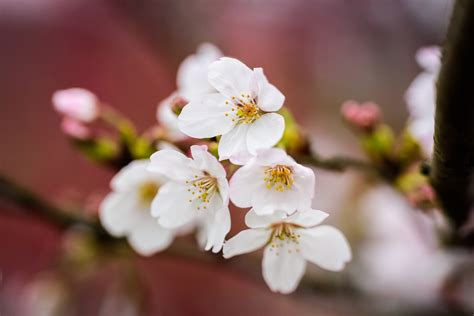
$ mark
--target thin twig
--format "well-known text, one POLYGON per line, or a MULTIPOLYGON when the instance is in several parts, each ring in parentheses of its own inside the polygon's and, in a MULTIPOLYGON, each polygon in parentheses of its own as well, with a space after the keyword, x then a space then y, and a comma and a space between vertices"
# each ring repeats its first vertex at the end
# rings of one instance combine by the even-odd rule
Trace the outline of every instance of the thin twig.
POLYGON ((63 210, 53 205, 29 190, 19 185, 12 180, 5 176, 0 174, 0 198, 11 202, 21 207, 23 211, 40 218, 44 219, 62 229, 66 228, 72 225, 81 224, 97 228, 98 224, 75 213, 63 210))
POLYGON ((348 169, 355 169, 367 172, 374 173, 379 173, 378 169, 368 162, 363 161, 352 158, 344 157, 339 157, 323 158, 314 154, 310 155, 302 156, 297 159, 300 163, 312 165, 316 167, 332 171, 341 172, 345 171, 348 169))

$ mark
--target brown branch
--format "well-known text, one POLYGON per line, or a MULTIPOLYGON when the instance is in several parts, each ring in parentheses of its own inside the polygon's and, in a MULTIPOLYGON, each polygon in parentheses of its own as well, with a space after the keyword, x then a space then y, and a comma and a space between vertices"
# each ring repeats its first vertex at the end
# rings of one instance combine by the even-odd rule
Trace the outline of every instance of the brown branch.
POLYGON ((332 171, 338 172, 342 172, 348 169, 354 169, 371 173, 379 174, 379 170, 373 165, 371 163, 356 159, 347 157, 337 157, 323 158, 315 154, 297 157, 297 159, 300 163, 312 165, 319 168, 332 171))
POLYGON ((456 231, 460 231, 461 227, 467 222, 472 202, 471 178, 473 173, 474 156, 474 47, 474 0, 458 0, 455 5, 446 41, 443 48, 442 65, 437 85, 437 97, 434 138, 435 142, 432 167, 430 174, 431 180, 446 215, 451 221, 456 231))
POLYGON ((13 203, 18 206, 22 207, 22 211, 45 220, 53 224, 62 229, 69 227, 76 224, 81 224, 97 228, 98 224, 72 212, 63 210, 55 206, 23 187, 19 185, 4 175, 0 175, 0 198, 13 203))

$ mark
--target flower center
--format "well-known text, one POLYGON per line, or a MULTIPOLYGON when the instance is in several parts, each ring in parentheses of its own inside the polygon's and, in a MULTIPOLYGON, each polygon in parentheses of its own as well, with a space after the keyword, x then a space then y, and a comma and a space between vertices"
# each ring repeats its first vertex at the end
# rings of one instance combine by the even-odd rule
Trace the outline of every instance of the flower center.
POLYGON ((271 251, 275 251, 275 255, 279 256, 280 252, 284 250, 291 254, 294 250, 296 253, 300 253, 299 238, 302 237, 298 234, 295 234, 294 229, 299 226, 290 223, 280 222, 282 223, 277 223, 271 226, 272 230, 272 234, 269 242, 271 251))
POLYGON ((199 204, 197 207, 198 210, 203 209, 207 209, 207 204, 209 204, 211 200, 214 195, 218 191, 217 178, 213 177, 206 173, 200 177, 196 175, 194 180, 185 181, 192 186, 188 190, 192 196, 188 201, 191 203, 196 200, 199 204))
POLYGON ((139 197, 142 203, 147 204, 151 203, 152 199, 153 200, 157 193, 159 189, 159 185, 155 183, 150 181, 151 182, 146 182, 141 185, 138 190, 139 197))
MULTIPOLYGON (((233 105, 231 109, 231 113, 233 117, 231 121, 241 124, 250 124, 254 122, 261 117, 263 113, 257 105, 256 100, 249 95, 241 94, 241 97, 237 98, 238 97, 232 97, 232 101, 233 105)), ((229 112, 224 115, 229 117, 229 112)), ((229 101, 226 101, 226 104, 229 104, 229 101)))
POLYGON ((265 176, 264 180, 268 189, 274 188, 277 191, 282 192, 288 189, 292 186, 294 182, 293 173, 292 169, 290 167, 281 165, 274 166, 276 167, 269 168, 265 170, 265 176))

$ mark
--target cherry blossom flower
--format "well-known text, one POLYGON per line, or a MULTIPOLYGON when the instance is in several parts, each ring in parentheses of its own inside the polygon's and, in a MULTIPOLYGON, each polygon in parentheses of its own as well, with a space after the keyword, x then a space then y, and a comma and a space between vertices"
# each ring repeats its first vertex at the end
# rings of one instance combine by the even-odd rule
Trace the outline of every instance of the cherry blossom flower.
POLYGON ((285 212, 276 212, 271 215, 258 216, 252 209, 246 216, 245 221, 249 229, 240 232, 225 243, 223 251, 225 258, 230 258, 234 256, 254 251, 265 246, 262 263, 263 278, 272 291, 286 294, 294 291, 304 274, 307 260, 325 269, 335 271, 341 271, 347 262, 351 260, 351 250, 346 239, 338 229, 330 226, 318 226, 329 214, 316 210, 299 211, 286 218, 285 212))
POLYGON ((71 88, 69 89, 56 91, 53 95, 52 99, 53 105, 56 111, 66 116, 81 122, 89 123, 95 120, 99 114, 99 102, 96 96, 90 91, 80 88, 71 88))
POLYGON ((203 43, 198 48, 196 53, 185 58, 179 67, 177 75, 177 90, 159 104, 157 110, 157 118, 161 125, 166 128, 169 138, 174 141, 178 141, 188 137, 180 131, 178 127, 178 116, 182 109, 189 101, 203 96, 212 92, 216 92, 214 88, 209 84, 207 77, 208 67, 211 62, 215 61, 223 55, 218 48, 209 43, 203 43))
POLYGON ((314 195, 315 180, 315 176, 312 170, 297 163, 283 150, 278 148, 272 148, 260 151, 258 155, 250 159, 247 164, 237 170, 230 181, 230 198, 235 205, 242 208, 253 207, 256 213, 260 215, 268 214, 278 210, 285 210, 289 215, 298 209, 306 209, 310 208, 312 199, 314 195))
POLYGON ((218 150, 220 160, 228 159, 235 164, 243 164, 259 150, 273 147, 282 137, 285 125, 283 117, 275 112, 281 108, 285 99, 283 95, 276 87, 269 83, 263 72, 262 68, 251 69, 237 59, 224 57, 209 66, 208 78, 210 83, 219 93, 210 93, 197 100, 193 100, 184 107, 179 117, 179 127, 181 131, 191 137, 198 138, 208 138, 221 135, 218 150))
POLYGON ((435 85, 441 65, 440 59, 441 55, 439 47, 427 47, 419 50, 416 55, 417 62, 422 67, 424 71, 416 77, 407 90, 405 98, 410 116, 410 121, 408 127, 409 131, 419 142, 423 150, 427 156, 431 156, 433 148, 434 122, 436 95, 435 85))
POLYGON ((156 219, 151 216, 150 211, 151 204, 157 193, 166 182, 168 180, 161 175, 149 172, 146 168, 150 165, 148 160, 138 160, 132 162, 115 175, 111 182, 112 192, 106 196, 99 209, 99 215, 101 222, 104 227, 112 236, 119 237, 126 236, 132 248, 140 254, 146 256, 151 255, 168 247, 171 243, 178 231, 165 228, 159 225, 156 219))
POLYGON ((193 145, 191 149, 192 159, 174 150, 160 150, 152 155, 149 171, 167 175, 171 180, 162 187, 152 203, 152 216, 157 217, 160 225, 169 228, 174 228, 192 223, 200 223, 206 238, 205 250, 211 250, 218 253, 222 247, 225 236, 230 231, 230 217, 228 205, 229 201, 228 194, 229 190, 225 170, 215 157, 208 153, 206 146, 193 145))

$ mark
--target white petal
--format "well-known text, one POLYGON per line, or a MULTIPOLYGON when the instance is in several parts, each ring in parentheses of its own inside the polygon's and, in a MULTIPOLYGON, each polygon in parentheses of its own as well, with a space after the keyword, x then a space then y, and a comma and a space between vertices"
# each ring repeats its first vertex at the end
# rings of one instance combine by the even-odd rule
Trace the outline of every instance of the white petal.
POLYGON ((159 173, 165 175, 169 178, 174 180, 181 181, 192 178, 196 175, 200 175, 202 172, 194 167, 194 162, 189 158, 179 152, 174 150, 165 149, 155 152, 150 158, 151 162, 148 168, 149 171, 159 173))
POLYGON ((148 159, 144 160, 137 160, 133 161, 123 168, 115 175, 111 181, 111 186, 113 190, 122 192, 126 191, 135 190, 141 183, 152 181, 157 183, 158 185, 166 181, 166 176, 159 174, 155 174, 148 171, 148 167, 150 163, 148 159))
POLYGON ((208 237, 207 229, 206 229, 205 225, 198 225, 197 227, 196 238, 198 245, 200 249, 205 249, 208 237))
POLYGON ((270 149, 260 150, 255 160, 257 164, 262 166, 271 167, 278 165, 293 166, 297 164, 286 152, 286 151, 280 148, 268 148, 270 149))
POLYGON ((216 181, 218 181, 218 186, 219 194, 223 202, 223 205, 228 205, 229 203, 229 195, 230 193, 229 184, 227 180, 227 178, 223 177, 225 178, 220 178, 216 181))
MULTIPOLYGON (((261 215, 271 214, 277 210, 281 210, 287 212, 287 214, 291 214, 297 210, 302 202, 300 199, 301 196, 299 191, 293 187, 282 192, 278 191, 273 188, 267 188, 265 183, 262 179, 261 182, 256 188, 252 196, 251 206, 252 206, 256 214, 261 215)), ((311 201, 308 197, 306 200, 311 201)), ((305 206, 309 208, 309 205, 305 206)))
POLYGON ((256 93, 258 99, 257 103, 259 108, 267 112, 271 112, 278 111, 282 106, 285 100, 285 96, 273 85, 269 83, 266 77, 263 72, 263 68, 255 68, 253 71, 251 82, 253 89, 256 93))
POLYGON ((432 155, 434 142, 434 118, 429 118, 425 119, 416 119, 409 121, 408 129, 414 138, 418 141, 422 148, 425 154, 429 157, 432 155))
POLYGON ((224 207, 228 207, 228 200, 223 200, 222 196, 218 193, 215 193, 210 199, 209 203, 204 204, 203 205, 201 200, 197 199, 193 202, 195 207, 198 211, 202 211, 204 205, 207 207, 203 210, 205 210, 206 214, 210 214, 213 216, 220 210, 224 207), (196 208, 199 207, 199 209, 196 208))
POLYGON ((234 58, 223 57, 216 61, 210 64, 208 72, 208 79, 210 83, 215 89, 228 98, 232 98, 234 96, 239 96, 243 93, 250 93, 250 82, 252 74, 252 70, 248 68, 245 64, 234 58))
POLYGON ((250 159, 254 157, 247 151, 239 151, 239 152, 235 154, 230 156, 229 159, 230 162, 235 165, 243 165, 247 163, 250 159))
POLYGON ((333 271, 338 271, 342 270, 347 262, 351 260, 351 249, 344 235, 336 228, 329 226, 320 226, 315 228, 303 229, 297 229, 298 233, 301 235, 300 240, 301 252, 305 259, 312 262, 325 269, 333 271))
POLYGON ((315 226, 319 224, 326 219, 329 215, 328 213, 318 210, 311 209, 303 211, 299 210, 293 214, 289 216, 288 217, 286 221, 303 227, 311 227, 315 226))
POLYGON ((205 94, 212 92, 213 88, 210 84, 207 78, 208 68, 210 63, 217 60, 222 54, 217 47, 209 43, 204 43, 199 46, 196 54, 188 56, 181 64, 179 67, 177 75, 177 85, 181 95, 188 100, 192 100, 205 94))
POLYGON ((286 217, 286 212, 278 211, 268 215, 257 215, 257 213, 252 209, 246 214, 245 219, 245 223, 248 227, 253 228, 267 228, 271 226, 271 225, 275 223, 284 221, 286 217))
POLYGON ((252 252, 264 246, 269 240, 272 231, 265 229, 248 229, 240 232, 236 235, 230 239, 225 242, 223 249, 223 254, 224 258, 230 258, 234 256, 252 252))
POLYGON ((436 97, 436 88, 435 86, 438 75, 425 72, 417 76, 411 84, 407 90, 405 95, 405 99, 409 113, 411 118, 420 119, 430 118, 434 118, 436 97))
POLYGON ((217 178, 226 178, 226 172, 224 168, 218 160, 211 154, 207 151, 207 146, 193 145, 191 148, 191 153, 197 167, 198 168, 204 171, 206 171, 211 175, 217 178))
POLYGON ((293 166, 294 174, 294 182, 293 186, 295 190, 298 190, 300 196, 299 200, 298 209, 303 210, 310 208, 312 199, 313 199, 315 192, 315 175, 313 170, 307 167, 298 164, 293 166))
POLYGON ((204 250, 210 250, 212 247, 212 252, 217 253, 222 249, 224 242, 225 237, 230 230, 231 226, 231 221, 229 209, 228 209, 227 205, 220 210, 216 213, 212 221, 208 224, 207 235, 207 242, 204 250))
POLYGON ((178 118, 179 121, 178 126, 183 133, 191 137, 198 138, 209 138, 224 134, 230 131, 235 124, 232 120, 231 116, 226 116, 226 113, 230 113, 231 109, 231 105, 225 103, 226 99, 220 94, 215 93, 213 94, 209 94, 199 99, 191 101, 183 109, 178 118))
POLYGON ((159 150, 165 150, 163 149, 169 150, 173 150, 179 152, 181 152, 181 150, 175 145, 169 142, 165 141, 158 141, 158 143, 156 145, 156 149, 159 150))
POLYGON ((119 193, 113 192, 108 194, 102 202, 99 208, 99 217, 102 225, 112 236, 121 237, 128 233, 137 220, 137 213, 144 211, 139 202, 136 198, 133 193, 119 193))
POLYGON ((247 147, 247 133, 249 128, 249 124, 239 124, 226 134, 223 135, 220 140, 218 149, 219 159, 220 160, 230 159, 231 163, 240 164, 244 161, 248 160, 250 157, 247 147))
POLYGON ((306 267, 306 260, 298 253, 296 251, 293 244, 281 243, 282 246, 278 248, 269 247, 267 246, 264 251, 262 263, 262 268, 263 278, 272 291, 287 294, 292 292, 295 290, 304 274, 306 267))
POLYGON ((257 177, 262 180, 254 187, 251 204, 257 214, 260 215, 270 214, 278 210, 284 211, 290 214, 299 209, 306 209, 310 208, 312 196, 306 193, 303 186, 296 180, 290 188, 288 188, 281 192, 272 187, 269 189, 263 179, 264 175, 262 171, 262 175, 257 177))
POLYGON ((280 139, 282 138, 285 126, 284 118, 280 114, 274 113, 267 113, 250 125, 247 135, 247 144, 248 150, 251 154, 255 155, 258 150, 270 148, 277 144, 280 139))
POLYGON ((264 173, 262 169, 257 166, 251 163, 249 163, 236 171, 230 180, 229 184, 230 190, 230 198, 233 203, 240 208, 244 208, 252 206, 252 197, 260 181, 264 182, 263 181, 263 177, 259 175, 264 173))
POLYGON ((166 228, 177 228, 191 222, 196 217, 197 213, 195 204, 189 202, 190 196, 191 194, 187 191, 188 186, 173 182, 169 182, 159 189, 158 194, 153 201, 151 207, 151 212, 152 216, 157 217, 159 224, 166 228))
POLYGON ((149 256, 165 249, 170 245, 174 238, 174 234, 172 230, 164 228, 159 225, 155 219, 147 214, 147 218, 139 225, 136 225, 128 236, 128 240, 130 244, 135 251, 141 255, 145 256, 149 256))

